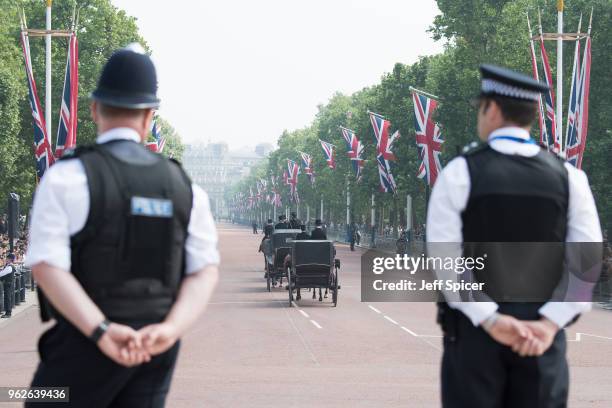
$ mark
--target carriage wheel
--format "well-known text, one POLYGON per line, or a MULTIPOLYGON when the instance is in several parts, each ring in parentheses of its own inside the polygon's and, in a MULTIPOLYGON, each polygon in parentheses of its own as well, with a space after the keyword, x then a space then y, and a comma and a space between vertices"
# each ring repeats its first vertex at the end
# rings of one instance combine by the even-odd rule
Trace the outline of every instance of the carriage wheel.
POLYGON ((293 291, 291 279, 291 271, 289 268, 287 271, 287 277, 288 285, 287 285, 289 297, 289 307, 293 307, 293 291))
POLYGON ((338 281, 338 275, 337 270, 336 270, 334 282, 334 287, 333 289, 332 300, 335 308, 337 306, 338 300, 338 286, 339 288, 338 281))

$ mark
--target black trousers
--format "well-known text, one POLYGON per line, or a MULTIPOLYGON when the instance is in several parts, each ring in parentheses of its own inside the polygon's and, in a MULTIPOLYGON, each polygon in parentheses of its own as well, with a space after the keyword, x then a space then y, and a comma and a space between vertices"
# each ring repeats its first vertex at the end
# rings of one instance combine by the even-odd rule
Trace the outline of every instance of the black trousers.
POLYGON ((453 312, 455 322, 445 329, 441 379, 442 389, 442 406, 447 408, 559 408, 567 406, 569 376, 566 358, 566 339, 564 330, 558 332, 551 347, 540 357, 522 357, 513 352, 511 348, 497 343, 481 327, 475 327, 461 312, 453 312))
MULTIPOLYGON (((155 408, 164 407, 179 349, 178 342, 168 351, 152 358, 151 362, 135 367, 129 368, 116 364, 100 351, 97 346, 66 321, 61 320, 39 338, 40 362, 32 382, 32 387, 69 387, 70 403, 45 403, 44 407, 85 407, 90 408, 114 407, 155 408)), ((137 322, 129 325, 136 328, 144 326, 145 322, 137 322)), ((40 404, 26 402, 25 407, 38 407, 40 404)))
POLYGON ((14 282, 14 274, 12 273, 3 277, 4 302, 4 312, 8 315, 12 315, 12 309, 14 306, 14 295, 15 297, 14 289, 15 291, 14 282))

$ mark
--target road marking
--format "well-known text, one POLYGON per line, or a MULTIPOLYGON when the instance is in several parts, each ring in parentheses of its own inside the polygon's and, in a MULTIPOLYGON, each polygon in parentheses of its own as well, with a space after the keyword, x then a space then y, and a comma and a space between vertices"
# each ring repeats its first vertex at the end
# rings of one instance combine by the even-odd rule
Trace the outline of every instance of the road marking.
MULTIPOLYGON (((426 339, 427 338, 435 337, 439 338, 443 336, 429 335, 420 335, 416 333, 404 326, 400 326, 401 329, 413 336, 426 343, 437 350, 442 351, 439 345, 433 343, 426 339)), ((382 315, 385 319, 394 324, 399 325, 396 321, 387 315, 382 315)), ((370 305, 368 305, 370 309, 379 314, 382 314, 379 310, 370 305)))
POLYGON ((369 304, 369 308, 375 312, 379 314, 381 313, 379 310, 374 307, 370 305, 369 304))
POLYGON ((398 323, 394 320, 388 316, 386 315, 384 315, 384 318, 392 323, 397 325, 398 323))
POLYGON ((569 339, 566 341, 573 342, 581 342, 582 340, 582 336, 585 336, 597 338, 607 340, 612 340, 612 337, 608 337, 604 336, 596 335, 585 333, 584 333, 579 332, 575 333, 575 339, 569 339))
POLYGON ((416 337, 418 337, 418 335, 409 329, 403 326, 401 326, 401 329, 407 332, 413 336, 416 337))
POLYGON ((321 327, 316 321, 311 319, 310 321, 313 325, 319 329, 322 329, 322 325, 321 327))
POLYGON ((291 305, 292 303, 293 307, 298 308, 300 307, 294 302, 296 301, 291 301, 291 305))
POLYGON ((300 309, 297 310, 306 318, 309 318, 309 315, 307 313, 300 309))
MULTIPOLYGON (((291 316, 287 308, 283 307, 284 312, 288 319, 291 325, 297 334, 301 342, 304 347, 308 352, 313 362, 318 366, 320 364, 315 355, 312 349, 296 325, 291 316)), ((273 299, 277 302, 282 304, 281 300, 274 298, 273 299)))

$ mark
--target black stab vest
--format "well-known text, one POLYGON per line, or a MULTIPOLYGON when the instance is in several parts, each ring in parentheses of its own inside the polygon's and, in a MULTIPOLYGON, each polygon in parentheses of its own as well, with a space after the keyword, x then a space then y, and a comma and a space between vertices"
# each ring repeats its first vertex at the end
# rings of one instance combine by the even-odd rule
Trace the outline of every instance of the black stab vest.
POLYGON ((167 315, 177 295, 185 266, 185 244, 192 205, 191 182, 179 164, 150 152, 142 145, 127 141, 116 141, 78 149, 70 158, 77 157, 81 160, 87 176, 90 199, 90 209, 86 224, 83 229, 71 238, 72 272, 88 294, 108 318, 123 320, 161 320, 167 315), (119 150, 122 155, 114 153, 119 150))
POLYGON ((552 296, 553 291, 562 279, 569 195, 568 176, 562 160, 543 150, 533 157, 501 154, 486 144, 464 155, 468 166, 471 183, 470 194, 466 208, 462 214, 463 226, 464 256, 486 256, 485 270, 474 271, 475 280, 485 283, 485 293, 496 302, 528 302, 543 303, 552 296))

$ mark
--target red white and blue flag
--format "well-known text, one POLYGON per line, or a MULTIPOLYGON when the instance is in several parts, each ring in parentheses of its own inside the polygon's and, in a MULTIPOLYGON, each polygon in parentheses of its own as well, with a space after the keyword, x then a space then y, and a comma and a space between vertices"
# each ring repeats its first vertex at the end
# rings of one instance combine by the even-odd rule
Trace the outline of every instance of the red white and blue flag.
POLYGON ((297 189, 299 170, 299 166, 294 160, 287 159, 288 164, 287 171, 287 183, 290 187, 290 194, 291 200, 295 203, 299 203, 299 198, 298 194, 297 189))
POLYGON ((580 96, 580 83, 581 79, 580 70, 580 42, 576 41, 574 60, 572 74, 570 97, 568 108, 568 113, 566 137, 567 144, 566 149, 566 160, 576 167, 578 161, 580 146, 578 135, 579 134, 578 127, 578 111, 579 109, 578 100, 580 96))
POLYGON ((158 147, 157 151, 159 152, 157 153, 162 153, 166 143, 166 139, 163 136, 160 127, 156 121, 153 122, 152 130, 152 134, 157 143, 158 147))
POLYGON ((546 144, 549 149, 557 153, 560 152, 561 146, 560 139, 560 135, 557 135, 556 124, 556 119, 554 107, 555 103, 555 97, 553 89, 554 84, 553 83, 551 69, 546 51, 544 45, 544 41, 541 35, 540 38, 540 47, 541 55, 544 67, 544 75, 546 84, 549 86, 549 90, 545 92, 546 128, 546 133, 547 137, 546 144))
POLYGON ((54 158, 46 129, 46 124, 43 111, 40 102, 37 92, 36 84, 34 79, 30 55, 29 39, 25 31, 21 31, 21 39, 26 71, 26 75, 28 80, 29 100, 32 112, 34 133, 34 142, 36 165, 36 172, 39 179, 43 176, 44 172, 54 163, 54 158))
POLYGON ((336 147, 332 144, 319 139, 320 142, 324 153, 327 164, 330 169, 335 169, 335 154, 334 149, 336 147))
POLYGON ((395 162, 396 158, 392 150, 392 144, 401 136, 397 130, 393 135, 389 136, 391 123, 379 114, 369 112, 372 125, 377 145, 377 158, 380 183, 380 190, 383 192, 391 192, 395 193, 397 187, 392 174, 391 162, 395 162))
POLYGON ((348 149, 347 154, 352 163, 352 166, 358 181, 361 179, 362 174, 362 170, 364 166, 364 162, 363 155, 364 148, 363 144, 359 141, 354 131, 348 128, 340 127, 343 137, 346 143, 348 149))
POLYGON ((145 146, 150 150, 157 153, 162 153, 166 143, 166 139, 162 136, 159 125, 155 119, 152 124, 151 133, 155 141, 146 142, 145 146))
POLYGON ((276 176, 271 175, 271 179, 272 199, 272 204, 276 207, 281 207, 282 205, 281 197, 277 189, 278 181, 276 176))
POLYGON ((440 161, 440 157, 443 141, 438 124, 433 121, 433 116, 437 107, 437 101, 414 91, 412 93, 415 117, 415 125, 416 143, 419 148, 419 154, 421 161, 417 175, 420 178, 426 178, 428 186, 433 186, 442 167, 440 161))
POLYGON ((76 144, 78 109, 78 43, 76 34, 72 33, 69 39, 68 53, 63 92, 60 111, 60 115, 55 152, 55 157, 60 158, 66 150, 74 148, 76 144))
POLYGON ((380 189, 381 192, 395 192, 397 187, 390 168, 389 167, 389 161, 384 159, 383 155, 378 155, 377 158, 378 169, 379 173, 380 189))
POLYGON ((315 174, 312 167, 312 156, 308 154, 303 152, 299 152, 301 157, 304 168, 304 171, 312 185, 315 181, 315 174))
POLYGON ((575 138, 569 138, 566 153, 567 160, 577 168, 581 168, 583 156, 585 151, 588 129, 588 102, 590 90, 591 51, 591 37, 587 36, 582 64, 580 70, 579 89, 577 97, 575 112, 575 138))

